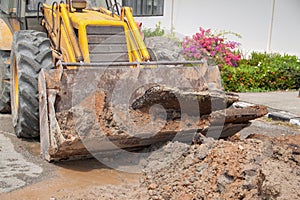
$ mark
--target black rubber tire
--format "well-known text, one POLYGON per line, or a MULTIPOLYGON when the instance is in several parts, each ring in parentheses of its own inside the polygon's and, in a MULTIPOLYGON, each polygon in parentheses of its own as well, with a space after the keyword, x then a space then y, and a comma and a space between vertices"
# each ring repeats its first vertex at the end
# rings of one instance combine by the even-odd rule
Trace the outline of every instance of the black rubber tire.
POLYGON ((10 55, 10 51, 2 51, 1 49, 0 54, 0 113, 2 113, 6 114, 11 112, 10 101, 10 66, 8 60, 9 62, 10 55))
POLYGON ((38 74, 42 68, 47 69, 53 68, 52 51, 50 47, 50 42, 45 33, 29 30, 17 31, 14 35, 11 57, 11 70, 12 74, 11 89, 11 106, 13 121, 15 132, 18 137, 33 138, 39 137, 39 111, 38 88, 38 74))

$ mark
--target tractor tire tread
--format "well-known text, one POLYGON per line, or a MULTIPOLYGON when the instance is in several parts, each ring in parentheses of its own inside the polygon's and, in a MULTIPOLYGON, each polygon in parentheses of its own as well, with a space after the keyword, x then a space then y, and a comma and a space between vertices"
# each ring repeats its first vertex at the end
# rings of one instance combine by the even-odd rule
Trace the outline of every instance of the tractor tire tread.
MULTIPOLYGON (((39 116, 38 83, 38 75, 42 68, 47 69, 53 68, 52 52, 50 46, 50 42, 45 33, 34 31, 30 31, 22 31, 16 32, 14 36, 13 47, 13 51, 11 61, 16 60, 17 64, 18 71, 19 103, 17 111, 12 110, 15 132, 18 137, 33 138, 39 137, 39 116)), ((13 96, 13 92, 10 94, 13 96)))

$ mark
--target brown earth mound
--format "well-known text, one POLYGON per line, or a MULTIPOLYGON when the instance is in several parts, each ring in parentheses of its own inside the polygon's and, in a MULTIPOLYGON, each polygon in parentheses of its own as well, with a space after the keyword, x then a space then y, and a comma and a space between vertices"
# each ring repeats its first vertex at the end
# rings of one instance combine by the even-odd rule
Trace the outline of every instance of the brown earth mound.
POLYGON ((148 191, 150 198, 155 199, 300 199, 300 194, 299 190, 300 182, 300 135, 274 138, 263 137, 258 135, 254 135, 244 141, 231 142, 222 140, 216 141, 205 139, 204 144, 191 146, 187 153, 180 158, 169 167, 146 175, 144 186, 148 187, 148 191))
POLYGON ((182 143, 174 142, 162 147, 168 153, 161 156, 165 157, 176 152, 167 150, 188 148, 185 153, 168 165, 164 162, 160 162, 160 158, 150 159, 146 165, 145 172, 140 181, 140 185, 110 186, 94 186, 83 192, 80 196, 70 194, 65 196, 64 199, 154 199, 248 199, 300 199, 300 194, 299 190, 300 184, 300 135, 290 136, 282 136, 273 138, 260 135, 250 135, 248 138, 242 141, 237 138, 232 138, 232 140, 214 140, 210 138, 201 138, 202 144, 197 144, 190 146, 182 143))

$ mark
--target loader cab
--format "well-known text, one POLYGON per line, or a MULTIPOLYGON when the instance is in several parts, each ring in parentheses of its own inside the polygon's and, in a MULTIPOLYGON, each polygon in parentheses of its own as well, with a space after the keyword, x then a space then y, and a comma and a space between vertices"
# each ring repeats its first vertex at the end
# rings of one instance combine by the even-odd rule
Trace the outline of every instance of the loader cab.
MULTIPOLYGON (((84 62, 94 63, 105 62, 127 62, 132 61, 132 57, 130 44, 129 39, 130 37, 128 27, 126 23, 118 18, 117 19, 110 14, 108 15, 101 12, 93 12, 93 10, 85 9, 89 2, 78 0, 78 1, 72 0, 72 7, 76 12, 69 12, 70 19, 80 46, 84 58, 84 62)), ((91 5, 96 9, 99 5, 100 1, 96 1, 91 5)))
POLYGON ((107 9, 108 10, 112 11, 112 10, 119 15, 120 15, 120 13, 121 1, 119 0, 89 0, 85 1, 87 2, 87 8, 98 8, 102 7, 107 9))
POLYGON ((37 9, 38 9, 38 5, 40 2, 44 4, 45 0, 1 0, 1 5, 0 7, 3 12, 7 14, 15 15, 19 17, 31 16, 29 15, 35 13, 36 13, 37 9))
POLYGON ((110 9, 112 7, 113 7, 114 4, 118 4, 119 2, 116 0, 87 0, 87 6, 88 8, 93 7, 107 7, 105 8, 110 9))
MULTIPOLYGON (((15 21, 15 23, 18 23, 17 26, 22 30, 37 30, 42 31, 43 29, 40 25, 37 20, 38 12, 38 7, 39 3, 43 3, 46 1, 44 0, 1 0, 0 8, 2 12, 2 15, 8 16, 6 17, 12 19, 17 19, 17 22, 15 21)), ((15 26, 17 25, 16 24, 13 25, 15 26)))

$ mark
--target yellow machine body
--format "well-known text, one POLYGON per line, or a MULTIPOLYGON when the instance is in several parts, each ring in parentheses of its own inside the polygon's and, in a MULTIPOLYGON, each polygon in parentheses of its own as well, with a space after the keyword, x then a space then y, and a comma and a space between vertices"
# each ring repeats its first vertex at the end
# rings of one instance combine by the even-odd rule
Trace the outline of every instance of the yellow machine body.
POLYGON ((112 16, 111 12, 102 7, 100 10, 91 10, 85 9, 80 12, 76 12, 65 4, 49 6, 44 4, 44 17, 43 24, 47 30, 54 44, 55 50, 60 51, 61 55, 56 55, 65 62, 75 62, 82 61, 88 63, 91 61, 88 43, 87 26, 117 27, 122 27, 125 35, 129 62, 136 61, 146 61, 150 59, 149 54, 134 20, 131 9, 127 7, 122 7, 122 16, 112 16))
POLYGON ((12 18, 11 18, 4 20, 6 18, 0 18, 0 50, 9 51, 11 50, 11 48, 13 37, 13 32, 20 30, 20 25, 18 21, 16 19, 12 18))
POLYGON ((42 157, 49 161, 56 161, 88 157, 103 151, 138 148, 148 146, 154 143, 169 141, 177 137, 191 141, 196 133, 207 134, 213 131, 215 139, 231 136, 248 125, 249 121, 265 114, 266 109, 257 107, 235 111, 226 109, 239 99, 234 95, 225 94, 222 90, 220 74, 218 66, 209 66, 203 61, 149 61, 156 59, 151 58, 133 16, 132 9, 126 6, 116 10, 119 5, 115 0, 114 6, 107 6, 110 10, 103 8, 85 8, 87 1, 73 0, 59 3, 55 1, 50 5, 27 0, 16 0, 14 1, 0 1, 2 13, 6 17, 0 18, 0 48, 3 61, 10 61, 10 70, 7 62, 1 64, 0 73, 4 88, 0 100, 0 105, 5 100, 5 107, 10 102, 14 128, 17 137, 34 138, 40 137, 42 157), (150 113, 151 107, 160 104, 166 110, 153 118, 150 113), (27 12, 34 3, 37 3, 37 10, 27 12), (132 132, 135 123, 142 128, 132 132), (35 22, 37 16, 41 26, 35 22), (130 120, 126 113, 134 117, 130 120), (165 118, 159 117, 166 113, 165 118), (36 31, 42 28, 44 32, 36 31), (162 125, 161 129, 153 132, 162 125), (227 111, 231 115, 224 115, 227 111), (214 125, 210 131, 209 126, 214 125))

